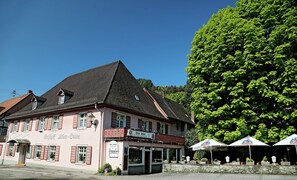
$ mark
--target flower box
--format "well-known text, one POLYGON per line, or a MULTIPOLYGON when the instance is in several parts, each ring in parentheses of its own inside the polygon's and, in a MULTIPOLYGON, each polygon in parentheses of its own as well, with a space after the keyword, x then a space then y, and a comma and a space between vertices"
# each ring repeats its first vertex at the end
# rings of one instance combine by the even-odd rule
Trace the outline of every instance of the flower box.
POLYGON ((240 162, 232 162, 229 164, 234 165, 240 165, 240 162))
POLYGON ((281 162, 281 165, 287 166, 291 165, 290 162, 281 162))
POLYGON ((246 162, 246 165, 254 165, 254 162, 246 162))
POLYGON ((222 163, 219 161, 215 161, 214 164, 216 165, 220 165, 222 163))
POLYGON ((261 165, 270 165, 270 162, 268 161, 261 161, 261 165))
POLYGON ((198 161, 198 164, 205 165, 207 163, 204 161, 198 161))
POLYGON ((198 163, 194 160, 191 160, 189 164, 196 164, 198 163))
POLYGON ((172 164, 176 164, 178 162, 176 161, 171 161, 172 164))

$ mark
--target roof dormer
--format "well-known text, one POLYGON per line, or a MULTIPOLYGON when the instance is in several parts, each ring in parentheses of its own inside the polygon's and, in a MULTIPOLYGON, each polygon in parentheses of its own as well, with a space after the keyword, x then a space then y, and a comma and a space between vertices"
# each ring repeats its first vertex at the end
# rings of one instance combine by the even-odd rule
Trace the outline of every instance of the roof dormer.
POLYGON ((58 92, 57 95, 59 97, 58 102, 58 104, 63 104, 72 97, 74 93, 71 91, 64 89, 61 88, 58 92))
POLYGON ((32 110, 35 110, 36 109, 46 101, 46 98, 35 96, 34 95, 31 101, 33 102, 32 106, 32 110))

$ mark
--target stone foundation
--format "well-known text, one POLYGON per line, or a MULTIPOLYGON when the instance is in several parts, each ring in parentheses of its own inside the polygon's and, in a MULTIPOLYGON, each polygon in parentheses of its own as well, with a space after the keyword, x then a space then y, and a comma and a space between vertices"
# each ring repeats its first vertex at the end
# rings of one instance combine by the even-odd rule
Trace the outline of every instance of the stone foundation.
POLYGON ((241 165, 237 166, 227 165, 204 165, 182 164, 163 164, 163 172, 174 173, 222 173, 243 174, 272 174, 293 175, 297 175, 297 166, 291 166, 271 165, 264 166, 258 165, 241 165))

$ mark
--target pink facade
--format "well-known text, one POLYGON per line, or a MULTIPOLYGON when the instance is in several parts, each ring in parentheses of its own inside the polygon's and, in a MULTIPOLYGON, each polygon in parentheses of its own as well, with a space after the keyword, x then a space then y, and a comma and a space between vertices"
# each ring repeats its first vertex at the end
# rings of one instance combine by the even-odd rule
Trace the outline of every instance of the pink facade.
POLYGON ((34 96, 31 103, 18 112, 8 117, 10 123, 6 143, 0 144, 0 155, 7 161, 13 161, 19 165, 24 165, 29 163, 86 170, 96 171, 106 163, 111 164, 113 168, 119 167, 123 173, 132 174, 139 174, 161 172, 163 160, 178 161, 184 154, 184 135, 186 131, 193 122, 189 120, 186 112, 175 103, 167 100, 156 94, 143 90, 121 62, 117 62, 68 77, 41 97, 34 96), (94 77, 98 77, 98 81, 94 81, 94 77), (94 87, 88 89, 83 87, 94 87))

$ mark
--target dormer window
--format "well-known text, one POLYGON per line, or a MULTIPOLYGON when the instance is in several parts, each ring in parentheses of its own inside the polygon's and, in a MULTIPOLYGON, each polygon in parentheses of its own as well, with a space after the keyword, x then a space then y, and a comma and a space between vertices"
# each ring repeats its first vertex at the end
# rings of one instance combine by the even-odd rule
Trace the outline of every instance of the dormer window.
POLYGON ((68 90, 63 89, 61 88, 58 92, 57 94, 59 99, 58 100, 58 104, 63 104, 73 96, 73 92, 72 92, 68 90))
POLYGON ((32 110, 35 110, 36 109, 46 101, 46 99, 42 97, 34 96, 31 101, 32 101, 32 110))
POLYGON ((62 93, 59 95, 59 99, 58 104, 63 104, 65 101, 65 95, 66 94, 62 93))

